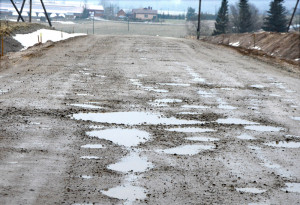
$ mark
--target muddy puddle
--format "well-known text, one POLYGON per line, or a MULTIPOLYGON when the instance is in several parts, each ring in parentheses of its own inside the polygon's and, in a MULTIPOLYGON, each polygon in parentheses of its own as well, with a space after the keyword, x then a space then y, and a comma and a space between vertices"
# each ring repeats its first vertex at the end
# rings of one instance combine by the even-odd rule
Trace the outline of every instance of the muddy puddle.
POLYGON ((146 91, 151 91, 159 93, 165 93, 169 92, 168 90, 164 89, 160 89, 157 87, 148 86, 144 86, 140 80, 138 79, 129 79, 132 85, 134 85, 143 89, 146 91))
POLYGON ((227 104, 221 104, 217 106, 219 107, 217 108, 221 109, 230 110, 234 110, 238 108, 227 104))
POLYGON ((81 148, 92 149, 100 149, 104 148, 104 146, 100 144, 85 144, 87 145, 82 145, 81 148))
POLYGON ((263 89, 265 87, 263 85, 257 84, 253 84, 255 85, 250 85, 250 87, 259 89, 263 89))
POLYGON ((281 189, 283 191, 291 192, 300 193, 300 183, 285 183, 286 187, 281 189))
POLYGON ((183 128, 172 128, 166 129, 167 131, 176 132, 192 133, 199 133, 212 132, 216 132, 216 130, 207 128, 203 128, 191 127, 185 127, 183 128))
POLYGON ((129 147, 136 146, 141 143, 144 143, 150 139, 150 135, 148 132, 136 129, 132 129, 112 128, 114 129, 96 130, 85 133, 89 136, 107 140, 112 141, 112 142, 121 146, 129 147))
POLYGON ((235 189, 239 192, 247 193, 260 194, 266 192, 266 190, 257 188, 237 188, 235 189))
POLYGON ((136 186, 132 185, 129 183, 109 189, 106 191, 101 191, 101 193, 110 197, 115 198, 122 200, 126 200, 128 202, 133 202, 136 200, 141 200, 146 198, 146 196, 147 190, 141 187, 136 186))
POLYGON ((73 119, 78 120, 90 121, 102 123, 120 124, 133 125, 149 124, 154 125, 164 124, 169 125, 195 124, 202 124, 204 123, 200 121, 190 120, 183 120, 172 117, 168 118, 161 116, 163 115, 145 112, 113 112, 111 113, 83 113, 73 114, 73 119))
POLYGON ((183 101, 180 99, 157 99, 153 101, 156 103, 180 103, 183 101))
POLYGON ((238 118, 226 118, 224 119, 218 119, 216 122, 220 124, 228 124, 243 125, 253 125, 258 124, 260 123, 253 122, 246 120, 245 120, 238 118))
POLYGON ((103 109, 103 107, 98 106, 90 104, 68 104, 71 106, 83 108, 92 109, 103 109))
POLYGON ((125 173, 130 172, 144 172, 154 167, 152 163, 148 161, 149 160, 145 157, 140 157, 138 152, 131 152, 130 155, 123 158, 118 162, 114 164, 109 165, 107 168, 112 170, 125 173))
POLYGON ((258 125, 254 125, 252 126, 245 126, 245 129, 250 130, 262 132, 278 132, 284 130, 284 129, 280 127, 268 126, 258 125))
POLYGON ((264 143, 264 144, 268 146, 282 148, 300 148, 300 142, 284 141, 272 141, 274 142, 264 143))
POLYGON ((187 109, 208 109, 209 107, 208 106, 196 105, 185 105, 181 106, 182 108, 187 109))
POLYGON ((94 177, 87 175, 82 175, 81 178, 86 179, 92 179, 94 177))
POLYGON ((300 121, 300 117, 291 117, 291 119, 298 121, 300 121))
POLYGON ((255 140, 256 138, 250 135, 246 134, 243 134, 236 137, 237 138, 243 140, 255 140))
POLYGON ((217 93, 208 92, 203 90, 199 90, 197 93, 202 97, 207 98, 211 98, 215 96, 216 94, 217 93))
POLYGON ((179 83, 157 83, 158 85, 169 86, 176 86, 189 87, 190 85, 191 84, 179 83))
POLYGON ((212 141, 219 141, 219 139, 218 138, 206 137, 200 136, 198 137, 188 137, 185 139, 192 141, 209 142, 212 141))
POLYGON ((82 159, 92 159, 96 160, 101 159, 99 157, 95 156, 83 156, 79 158, 82 159))
POLYGON ((156 152, 169 154, 186 155, 195 155, 203 151, 208 150, 213 150, 215 147, 215 145, 200 145, 196 144, 194 145, 184 145, 172 148, 161 150, 156 150, 156 152))

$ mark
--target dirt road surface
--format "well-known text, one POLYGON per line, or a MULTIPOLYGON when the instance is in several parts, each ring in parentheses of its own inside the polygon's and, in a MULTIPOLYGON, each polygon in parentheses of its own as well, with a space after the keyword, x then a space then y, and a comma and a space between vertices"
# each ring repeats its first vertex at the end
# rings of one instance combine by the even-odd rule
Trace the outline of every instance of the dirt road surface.
POLYGON ((0 77, 0 194, 1 204, 275 204, 300 204, 300 86, 299 73, 295 67, 270 63, 242 55, 231 49, 192 40, 158 37, 136 36, 85 36, 54 44, 50 43, 10 55, 1 60, 0 77))

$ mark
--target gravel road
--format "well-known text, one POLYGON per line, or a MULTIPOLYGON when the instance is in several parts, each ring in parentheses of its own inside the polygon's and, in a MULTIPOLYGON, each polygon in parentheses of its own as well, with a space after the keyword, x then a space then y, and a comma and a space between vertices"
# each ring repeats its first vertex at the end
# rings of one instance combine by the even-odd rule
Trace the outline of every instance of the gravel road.
POLYGON ((300 204, 300 91, 299 68, 242 55, 234 50, 193 40, 142 36, 87 36, 78 37, 61 42, 36 46, 22 52, 11 54, 1 59, 0 76, 0 194, 1 204, 168 204, 300 204))

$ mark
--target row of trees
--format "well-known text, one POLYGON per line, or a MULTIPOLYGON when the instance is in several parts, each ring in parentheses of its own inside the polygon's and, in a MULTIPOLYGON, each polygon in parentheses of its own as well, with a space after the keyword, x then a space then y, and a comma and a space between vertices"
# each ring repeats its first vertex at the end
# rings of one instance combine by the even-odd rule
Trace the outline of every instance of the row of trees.
POLYGON ((229 18, 228 0, 223 0, 217 16, 215 25, 215 29, 212 35, 225 34, 223 33, 234 32, 241 33, 254 31, 258 30, 262 28, 267 31, 281 32, 285 32, 287 28, 287 24, 286 11, 282 4, 284 0, 273 0, 270 4, 270 8, 268 12, 267 11, 267 16, 263 20, 263 22, 260 21, 258 13, 258 9, 255 6, 248 3, 248 0, 240 0, 238 5, 230 5, 231 14, 229 18))

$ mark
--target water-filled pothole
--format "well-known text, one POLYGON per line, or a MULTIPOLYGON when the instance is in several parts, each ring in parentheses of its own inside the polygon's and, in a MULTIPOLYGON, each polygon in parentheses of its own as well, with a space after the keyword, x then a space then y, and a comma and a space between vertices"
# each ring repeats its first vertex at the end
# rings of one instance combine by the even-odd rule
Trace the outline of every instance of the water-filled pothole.
POLYGON ((164 117, 161 115, 152 113, 142 112, 113 112, 111 113, 81 113, 73 114, 73 118, 77 120, 91 121, 103 123, 124 124, 131 125, 150 124, 155 125, 162 124, 171 125, 192 124, 203 124, 203 122, 191 120, 185 120, 177 119, 173 117, 168 118, 164 117))
POLYGON ((284 130, 284 129, 280 127, 268 126, 258 125, 254 125, 252 126, 245 126, 245 129, 250 130, 264 132, 278 132, 284 130))
POLYGON ((81 148, 86 148, 95 149, 99 149, 104 148, 103 145, 99 144, 85 144, 87 145, 82 145, 81 148))
POLYGON ((81 107, 81 108, 96 109, 102 109, 103 107, 93 105, 89 104, 70 104, 70 106, 81 107))
POLYGON ((84 159, 97 159, 95 160, 100 159, 99 157, 95 156, 83 156, 79 158, 84 159))
POLYGON ((300 183, 285 183, 286 187, 281 189, 284 191, 293 192, 300 193, 300 183))
POLYGON ((300 148, 300 142, 284 141, 273 141, 275 142, 264 143, 265 145, 273 147, 284 148, 300 148))
POLYGON ((243 125, 251 125, 258 124, 260 123, 253 122, 246 120, 245 120, 238 118, 226 118, 224 119, 218 119, 216 122, 220 124, 228 124, 243 125))
POLYGON ((207 128, 203 128, 189 127, 184 127, 182 128, 170 128, 165 130, 169 131, 180 132, 193 133, 197 133, 212 132, 216 132, 216 130, 207 128))
POLYGON ((126 201, 132 202, 136 200, 141 200, 146 198, 146 196, 147 190, 141 187, 130 185, 132 184, 124 184, 110 189, 106 191, 101 191, 101 193, 110 197, 119 199, 124 200, 128 200, 126 201))
POLYGON ((146 157, 140 157, 138 153, 134 152, 133 151, 130 155, 123 158, 118 162, 114 164, 109 165, 108 168, 109 169, 125 173, 130 172, 144 172, 149 169, 153 168, 153 165, 150 161, 149 163, 146 157))
POLYGON ((266 190, 257 188, 236 188, 236 190, 240 192, 244 192, 249 193, 258 194, 266 192, 266 190))
POLYGON ((252 140, 256 139, 256 138, 247 134, 243 134, 236 137, 239 139, 246 140, 252 140))
POLYGON ((219 141, 219 139, 218 138, 206 137, 198 136, 200 137, 189 137, 185 138, 188 140, 195 141, 201 141, 205 142, 214 141, 219 141))
POLYGON ((150 136, 148 132, 136 129, 129 129, 113 128, 115 129, 97 130, 92 131, 85 133, 89 136, 112 141, 114 143, 122 146, 122 145, 127 147, 136 146, 141 143, 143 143, 149 140, 150 136))
POLYGON ((202 151, 209 150, 213 150, 215 147, 215 145, 184 145, 180 146, 163 150, 156 150, 157 152, 169 154, 186 155, 194 155, 200 153, 202 151))

